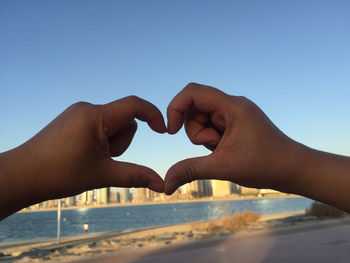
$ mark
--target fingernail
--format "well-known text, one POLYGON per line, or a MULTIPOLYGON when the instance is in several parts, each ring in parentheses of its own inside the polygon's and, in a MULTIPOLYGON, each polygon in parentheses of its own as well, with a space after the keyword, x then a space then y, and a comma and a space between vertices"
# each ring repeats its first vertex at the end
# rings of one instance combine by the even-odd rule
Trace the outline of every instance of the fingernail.
POLYGON ((172 128, 168 122, 167 127, 167 133, 171 135, 175 134, 173 127, 172 128))
POLYGON ((166 133, 167 131, 167 129, 165 125, 162 125, 159 130, 160 133, 166 133))
POLYGON ((168 186, 168 190, 165 193, 168 195, 170 195, 174 193, 181 185, 179 181, 177 180, 175 180, 171 182, 169 188, 168 186))
POLYGON ((162 193, 164 192, 164 188, 163 184, 155 183, 150 183, 147 187, 151 190, 157 192, 162 193))

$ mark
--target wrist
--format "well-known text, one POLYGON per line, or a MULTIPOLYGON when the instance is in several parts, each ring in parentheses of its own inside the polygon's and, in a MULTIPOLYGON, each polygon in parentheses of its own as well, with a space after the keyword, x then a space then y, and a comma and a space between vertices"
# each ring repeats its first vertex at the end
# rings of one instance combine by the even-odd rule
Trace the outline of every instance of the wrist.
POLYGON ((12 169, 8 158, 12 150, 7 152, 0 154, 0 206, 0 220, 15 212, 20 209, 16 204, 17 202, 15 189, 16 189, 13 176, 11 171, 12 169))
POLYGON ((329 204, 349 212, 350 210, 350 200, 346 197, 350 188, 350 182, 349 178, 350 174, 350 158, 348 157, 308 148, 308 157, 304 163, 302 172, 298 184, 299 190, 298 194, 329 204))
POLYGON ((323 164, 327 166, 327 158, 324 158, 324 155, 331 155, 308 147, 295 141, 289 156, 289 164, 284 177, 285 178, 283 186, 281 187, 281 191, 300 195, 314 199, 318 200, 320 198, 318 196, 320 192, 327 192, 323 188, 329 186, 325 181, 327 181, 327 175, 324 179, 324 169, 322 168, 323 164))
POLYGON ((40 193, 39 189, 36 189, 37 185, 33 180, 35 176, 35 164, 33 163, 33 159, 27 148, 27 143, 16 148, 1 154, 0 159, 1 186, 0 197, 1 215, 5 214, 5 217, 28 206, 40 201, 39 195, 40 193))

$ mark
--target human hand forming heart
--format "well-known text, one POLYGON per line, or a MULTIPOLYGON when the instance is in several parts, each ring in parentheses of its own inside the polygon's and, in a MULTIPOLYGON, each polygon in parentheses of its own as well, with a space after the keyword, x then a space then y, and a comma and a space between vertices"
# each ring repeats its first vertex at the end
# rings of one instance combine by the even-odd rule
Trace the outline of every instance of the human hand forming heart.
POLYGON ((254 104, 245 98, 230 96, 214 88, 191 83, 170 102, 168 109, 168 129, 166 129, 162 115, 154 105, 135 96, 124 98, 105 105, 94 105, 87 103, 78 103, 71 106, 34 137, 23 145, 1 156, 0 165, 6 164, 6 176, 0 177, 4 184, 9 183, 13 185, 11 193, 1 197, 12 205, 6 210, 16 210, 44 200, 75 195, 87 190, 109 186, 126 187, 147 187, 154 191, 172 194, 179 186, 197 179, 214 179, 229 180, 246 186, 280 188, 285 180, 280 179, 285 167, 291 166, 289 160, 293 159, 291 148, 297 145, 276 128, 263 112, 254 104), (152 169, 135 164, 116 161, 111 158, 122 154, 130 144, 137 128, 134 118, 147 122, 155 132, 175 134, 185 124, 186 133, 193 143, 203 145, 214 152, 208 156, 187 159, 173 165, 166 174, 165 181, 152 169))
POLYGON ((167 112, 168 120, 168 132, 172 134, 177 133, 184 123, 187 135, 192 143, 205 146, 213 152, 207 156, 187 159, 177 163, 168 170, 165 179, 165 194, 172 194, 179 186, 197 179, 217 179, 231 181, 248 187, 280 189, 288 191, 288 182, 299 170, 305 147, 295 142, 282 133, 254 103, 244 97, 230 96, 214 88, 193 83, 189 83, 169 104, 167 112))
POLYGON ((82 102, 72 105, 35 136, 24 144, 8 152, 0 154, 0 183, 2 187, 0 193, 0 219, 5 217, 14 212, 30 205, 46 200, 75 195, 87 190, 109 186, 130 187, 146 187, 158 192, 164 192, 164 183, 161 177, 152 169, 131 163, 116 161, 110 157, 120 156, 128 147, 132 140, 137 128, 134 118, 147 122, 151 129, 159 133, 165 133, 166 129, 162 115, 158 109, 152 104, 135 96, 131 96, 103 105, 94 105, 82 102))
POLYGON ((10 151, 0 154, 0 219, 22 208, 45 200, 75 195, 87 190, 109 186, 128 187, 147 187, 155 191, 171 194, 183 184, 199 179, 212 179, 227 180, 249 187, 276 189, 280 191, 297 193, 330 203, 349 211, 349 205, 333 191, 329 191, 328 187, 334 185, 345 193, 347 189, 348 162, 349 158, 317 152, 292 140, 282 133, 254 103, 243 97, 230 96, 212 87, 191 83, 173 98, 167 109, 168 128, 165 127, 163 116, 154 105, 135 96, 124 98, 105 105, 94 105, 87 103, 78 103, 71 106, 34 137, 24 144, 10 151), (130 163, 116 161, 111 158, 122 154, 128 147, 137 129, 135 118, 147 122, 151 129, 159 133, 176 134, 184 123, 186 132, 192 143, 205 146, 213 152, 207 156, 187 159, 174 164, 168 171, 164 180, 150 168, 130 163), (326 171, 330 167, 339 171, 330 178, 326 171), (322 176, 321 183, 315 183, 314 178, 315 174, 322 176))
POLYGON ((244 186, 260 188, 269 188, 284 192, 302 195, 334 206, 350 213, 350 199, 346 198, 350 184, 350 158, 348 157, 314 150, 291 139, 281 132, 253 102, 243 97, 230 96, 214 88, 197 84, 191 83, 172 100, 168 107, 168 133, 175 134, 185 124, 186 133, 192 143, 202 145, 213 151, 207 156, 187 159, 174 164, 168 171, 165 178, 165 194, 172 194, 179 186, 197 179, 213 179, 228 180, 244 186))

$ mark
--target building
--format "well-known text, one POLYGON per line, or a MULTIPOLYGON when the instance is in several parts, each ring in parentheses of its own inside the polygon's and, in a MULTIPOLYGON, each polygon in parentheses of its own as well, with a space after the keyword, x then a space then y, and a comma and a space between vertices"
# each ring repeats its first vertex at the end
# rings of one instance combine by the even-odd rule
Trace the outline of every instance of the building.
POLYGON ((62 201, 62 206, 65 207, 75 206, 77 202, 76 198, 77 200, 76 196, 72 196, 72 197, 63 198, 62 201))
POLYGON ((225 197, 231 195, 232 183, 228 181, 218 180, 211 180, 212 184, 212 196, 215 197, 225 197))
POLYGON ((146 201, 153 201, 155 197, 155 192, 147 188, 146 189, 146 201))
POLYGON ((91 190, 84 192, 80 195, 78 199, 79 199, 79 204, 84 205, 89 205, 94 203, 95 199, 95 197, 94 190, 91 190))
POLYGON ((121 198, 121 202, 123 203, 127 203, 132 201, 132 194, 130 192, 129 188, 123 188, 121 198))
POLYGON ((245 195, 258 195, 260 193, 260 189, 252 188, 245 187, 241 186, 240 193, 240 194, 245 195))
POLYGON ((68 205, 71 206, 76 206, 77 201, 77 197, 75 196, 71 196, 73 197, 69 197, 68 205))
POLYGON ((97 200, 98 204, 106 204, 110 203, 110 187, 106 187, 108 188, 102 188, 97 190, 98 196, 97 200))
POLYGON ((153 191, 147 188, 136 188, 136 190, 135 197, 133 201, 136 202, 142 202, 153 201, 155 199, 156 195, 157 194, 153 191))
POLYGON ((144 188, 136 188, 135 197, 133 201, 136 202, 142 202, 146 201, 146 190, 148 189, 144 188))
POLYGON ((110 193, 111 197, 110 195, 110 202, 113 203, 120 203, 121 201, 121 196, 119 192, 114 190, 111 190, 110 193))
POLYGON ((231 185, 231 193, 234 194, 241 194, 241 186, 237 184, 233 183, 231 185))
POLYGON ((42 207, 47 208, 52 208, 57 207, 57 199, 53 199, 55 200, 48 200, 44 202, 44 206, 42 207))
POLYGON ((198 185, 197 181, 193 181, 189 183, 188 183, 184 185, 183 184, 182 191, 184 195, 192 196, 193 194, 197 195, 198 191, 198 185))
POLYGON ((79 206, 85 205, 85 192, 84 192, 80 194, 79 194, 76 199, 76 204, 79 206))
POLYGON ((185 196, 189 198, 198 198, 202 197, 211 196, 212 194, 212 190, 211 181, 209 180, 195 180, 195 181, 188 183, 183 186, 182 191, 185 196))
POLYGON ((211 180, 199 180, 199 196, 202 197, 207 197, 212 196, 212 187, 211 180))

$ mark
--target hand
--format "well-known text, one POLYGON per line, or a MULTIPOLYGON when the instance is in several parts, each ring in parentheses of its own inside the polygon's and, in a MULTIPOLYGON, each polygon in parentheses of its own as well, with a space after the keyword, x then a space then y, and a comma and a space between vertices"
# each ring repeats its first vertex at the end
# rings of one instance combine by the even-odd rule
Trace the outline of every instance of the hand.
POLYGON ((294 176, 293 172, 300 168, 300 161, 296 159, 301 157, 304 147, 284 135, 253 102, 243 97, 230 96, 214 88, 192 83, 184 88, 169 104, 167 112, 168 118, 168 133, 175 134, 185 124, 186 133, 191 142, 198 145, 203 145, 212 151, 211 155, 188 159, 178 162, 169 169, 165 178, 165 193, 170 194, 183 184, 199 179, 213 179, 228 180, 247 187, 268 188, 288 191, 288 180, 294 176))
POLYGON ((6 210, 20 209, 29 205, 45 200, 75 195, 87 190, 109 186, 124 187, 146 187, 158 192, 164 192, 164 183, 162 179, 156 172, 149 168, 135 164, 116 161, 111 158, 121 155, 129 146, 137 129, 137 124, 134 118, 147 122, 151 129, 160 133, 165 133, 166 129, 162 115, 158 109, 150 103, 134 96, 130 96, 104 105, 94 105, 82 102, 72 105, 29 141, 15 149, 1 155, 0 162, 6 171, 5 176, 0 176, 0 181, 8 183, 8 193, 3 192, 0 196, 12 206, 6 210))

